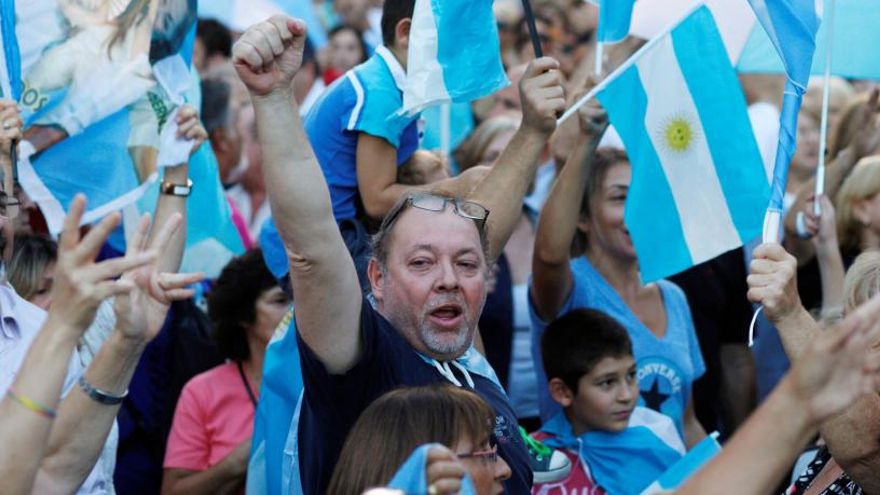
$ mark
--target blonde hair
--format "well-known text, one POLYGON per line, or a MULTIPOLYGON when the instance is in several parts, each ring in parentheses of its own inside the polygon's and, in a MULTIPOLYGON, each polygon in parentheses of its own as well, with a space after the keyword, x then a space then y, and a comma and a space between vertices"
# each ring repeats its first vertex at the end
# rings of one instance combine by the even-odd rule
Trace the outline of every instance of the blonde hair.
POLYGON ((859 255, 846 273, 844 285, 844 311, 848 313, 867 301, 880 292, 880 251, 870 250, 859 255))
POLYGON ((859 250, 861 246, 861 236, 864 225, 855 215, 855 207, 859 202, 870 198, 880 192, 880 156, 872 156, 861 159, 843 183, 837 195, 836 202, 836 216, 838 235, 842 250, 859 250))
POLYGON ((518 124, 516 120, 507 116, 495 116, 481 123, 467 139, 454 151, 453 155, 459 167, 459 171, 464 171, 481 163, 487 149, 494 139, 505 132, 514 131, 518 128, 518 124))

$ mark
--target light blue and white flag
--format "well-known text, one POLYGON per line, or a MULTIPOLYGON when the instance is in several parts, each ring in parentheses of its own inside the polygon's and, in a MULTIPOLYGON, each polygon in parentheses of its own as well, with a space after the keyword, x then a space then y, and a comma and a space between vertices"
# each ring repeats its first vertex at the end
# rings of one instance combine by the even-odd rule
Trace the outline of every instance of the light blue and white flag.
POLYGON ((721 447, 717 440, 717 432, 708 436, 694 447, 681 459, 673 465, 656 481, 643 491, 641 495, 652 495, 674 490, 679 487, 713 458, 721 452, 721 447))
POLYGON ((784 92, 783 105, 780 120, 780 134, 773 179, 767 225, 765 231, 765 240, 775 240, 778 227, 778 218, 782 213, 784 196, 789 166, 796 147, 797 118, 809 78, 816 45, 816 36, 820 22, 815 0, 749 0, 760 23, 764 28, 783 61, 788 78, 784 92))
MULTIPOLYGON (((427 470, 428 451, 433 447, 440 444, 427 444, 417 448, 398 470, 389 483, 387 488, 399 490, 406 494, 424 494, 429 493, 429 489, 426 468, 427 470)), ((460 495, 475 495, 475 491, 469 476, 466 473, 462 481, 460 495)))
POLYGON ((540 429, 551 436, 543 442, 553 448, 579 451, 581 460, 586 463, 595 482, 609 494, 620 495, 638 495, 685 455, 685 447, 673 422, 669 417, 644 407, 636 407, 625 430, 618 432, 590 431, 576 437, 563 413, 557 414, 540 429))
POLYGON ((598 24, 597 41, 603 43, 615 43, 621 41, 629 35, 630 28, 635 0, 598 0, 599 15, 598 24))
POLYGON ((488 95, 508 85, 508 80, 501 61, 499 38, 491 0, 416 0, 410 32, 406 83, 404 93, 403 113, 416 113, 430 106, 448 102, 468 102, 488 95))
MULTIPOLYGON (((79 11, 58 0, 23 0, 2 3, 3 55, 6 71, 0 71, 0 83, 5 95, 17 96, 25 121, 25 140, 20 144, 19 181, 27 193, 39 206, 53 235, 59 233, 67 205, 77 193, 86 193, 90 207, 83 220, 87 224, 141 200, 141 210, 153 211, 162 168, 182 163, 189 157, 191 144, 176 139, 175 115, 180 104, 199 101, 199 84, 189 67, 195 35, 196 0, 141 0, 92 2, 93 11, 79 11)), ((228 221, 230 214, 219 182, 216 163, 209 146, 204 146, 190 158, 190 175, 196 185, 188 202, 187 248, 183 268, 216 275, 228 259, 242 251, 241 243, 228 221)), ((116 250, 125 250, 122 234, 110 238, 116 250)))
POLYGON ((654 39, 634 56, 629 64, 612 74, 598 96, 625 145, 632 167, 633 176, 626 205, 625 220, 638 255, 642 276, 646 282, 672 275, 742 245, 760 234, 768 197, 767 178, 747 113, 745 99, 710 12, 705 6, 700 6, 668 32, 654 39))

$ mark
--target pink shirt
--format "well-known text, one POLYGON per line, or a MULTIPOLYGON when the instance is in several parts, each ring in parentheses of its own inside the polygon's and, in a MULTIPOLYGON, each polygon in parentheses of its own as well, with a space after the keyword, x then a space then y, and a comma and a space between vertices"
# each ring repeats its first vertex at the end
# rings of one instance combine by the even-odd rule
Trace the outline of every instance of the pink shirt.
POLYGON ((252 436, 255 409, 248 395, 237 366, 236 362, 228 362, 192 378, 183 389, 177 405, 171 431, 168 439, 164 467, 185 469, 193 471, 203 471, 219 463, 244 441, 252 436))

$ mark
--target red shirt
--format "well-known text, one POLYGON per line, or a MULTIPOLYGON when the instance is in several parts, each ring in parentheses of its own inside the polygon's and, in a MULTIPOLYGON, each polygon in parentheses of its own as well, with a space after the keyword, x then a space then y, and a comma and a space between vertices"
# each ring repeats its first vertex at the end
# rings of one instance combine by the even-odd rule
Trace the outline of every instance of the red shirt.
POLYGON ((236 362, 228 362, 192 378, 184 387, 177 405, 171 431, 168 440, 164 464, 164 468, 177 468, 195 471, 203 471, 217 464, 252 435, 255 409, 246 390, 236 362))

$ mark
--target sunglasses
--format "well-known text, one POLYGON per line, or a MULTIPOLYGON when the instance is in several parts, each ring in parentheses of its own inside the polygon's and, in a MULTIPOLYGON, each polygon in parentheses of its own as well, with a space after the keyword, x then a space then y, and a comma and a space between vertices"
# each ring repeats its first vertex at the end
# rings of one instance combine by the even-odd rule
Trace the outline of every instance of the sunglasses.
MULTIPOLYGON (((490 211, 483 206, 474 202, 441 196, 429 193, 417 193, 407 197, 406 204, 422 210, 436 212, 441 212, 445 211, 447 204, 452 202, 454 213, 464 218, 470 219, 474 221, 481 232, 483 230, 490 211)), ((389 224, 396 220, 404 208, 400 208, 385 222, 389 224)))

